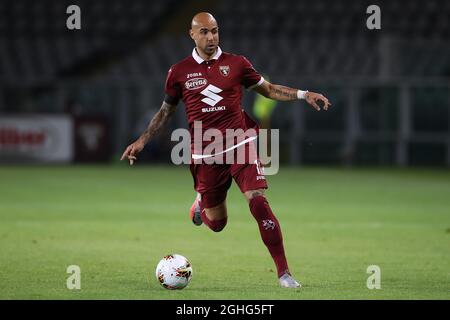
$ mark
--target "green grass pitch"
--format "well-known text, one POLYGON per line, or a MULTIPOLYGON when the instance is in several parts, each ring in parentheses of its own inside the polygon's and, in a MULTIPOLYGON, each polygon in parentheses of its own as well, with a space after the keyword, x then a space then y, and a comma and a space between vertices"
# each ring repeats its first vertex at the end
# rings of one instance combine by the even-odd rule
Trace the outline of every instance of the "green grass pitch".
POLYGON ((138 165, 130 167, 124 163, 119 166, 30 167, 14 166, 0 166, 0 299, 450 299, 450 170, 397 169, 281 168, 278 175, 268 177, 269 184, 268 199, 282 226, 285 248, 292 273, 304 284, 302 289, 283 289, 279 287, 271 258, 260 238, 257 226, 242 195, 234 183, 228 194, 229 223, 221 233, 214 233, 204 226, 196 227, 188 220, 188 212, 195 195, 188 167, 138 165), (185 290, 169 291, 161 287, 155 277, 155 268, 159 260, 168 253, 178 253, 190 258, 194 271, 192 281, 185 290), (68 265, 78 265, 81 269, 81 290, 69 290, 66 286, 68 265), (381 269, 381 290, 369 290, 366 286, 368 265, 378 265, 381 269))

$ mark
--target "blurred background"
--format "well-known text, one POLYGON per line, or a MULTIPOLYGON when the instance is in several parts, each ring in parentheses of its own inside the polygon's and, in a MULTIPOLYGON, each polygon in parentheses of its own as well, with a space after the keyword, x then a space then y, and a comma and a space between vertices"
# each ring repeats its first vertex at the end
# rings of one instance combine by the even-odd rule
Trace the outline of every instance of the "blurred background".
MULTIPOLYGON (((256 100, 254 92, 246 92, 242 106, 261 122, 280 129, 280 161, 292 165, 314 164, 396 166, 450 166, 450 1, 442 0, 377 1, 271 0, 248 1, 242 0, 179 1, 173 0, 141 0, 51 1, 1 0, 0 5, 0 162, 101 163, 115 163, 125 147, 139 136, 160 106, 164 96, 164 81, 169 67, 191 53, 194 44, 188 35, 191 17, 198 11, 210 11, 217 19, 220 27, 221 47, 224 51, 245 55, 259 72, 276 83, 323 93, 332 101, 333 107, 327 112, 316 112, 303 102, 281 103, 267 107, 265 112, 258 111, 263 102, 256 100), (381 9, 381 30, 368 30, 366 7, 376 3, 381 9), (81 30, 68 30, 66 9, 73 3, 81 8, 81 30)), ((146 148, 140 160, 155 163, 170 163, 171 130, 188 125, 181 103, 171 124, 146 148)))
POLYGON ((0 299, 275 299, 448 299, 450 279, 450 84, 450 0, 332 0, 211 0, 207 1, 143 0, 0 0, 0 299), (188 126, 182 102, 169 125, 146 147, 133 168, 119 159, 125 147, 140 135, 163 102, 165 77, 171 65, 191 54, 194 44, 188 35, 191 19, 199 11, 209 11, 218 19, 222 50, 246 56, 260 73, 274 83, 323 93, 334 104, 328 112, 317 112, 303 101, 276 104, 246 90, 242 105, 262 126, 280 129, 280 171, 268 179, 270 204, 283 226, 283 237, 291 269, 305 285, 301 292, 278 289, 272 262, 260 238, 259 232, 237 185, 231 187, 227 195, 228 227, 219 234, 193 226, 187 214, 196 195, 189 169, 171 164, 171 130, 188 126), (195 268, 194 280, 187 290, 175 292, 162 289, 155 277, 154 268, 164 255, 175 252, 190 258, 195 268), (67 267, 71 265, 81 266, 83 290, 67 290, 67 267), (367 267, 373 264, 382 268, 382 290, 367 290, 367 267), (81 8, 81 30, 67 30, 68 9, 71 4, 81 8), (381 30, 367 28, 368 6, 376 4, 381 8, 381 30))

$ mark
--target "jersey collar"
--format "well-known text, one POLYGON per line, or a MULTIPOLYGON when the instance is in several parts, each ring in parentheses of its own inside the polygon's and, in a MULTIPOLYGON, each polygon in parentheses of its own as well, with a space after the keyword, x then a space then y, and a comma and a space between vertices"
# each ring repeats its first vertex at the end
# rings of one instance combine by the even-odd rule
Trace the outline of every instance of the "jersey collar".
MULTIPOLYGON (((192 52, 192 56, 197 63, 200 64, 204 62, 205 60, 199 56, 195 47, 192 52)), ((217 50, 216 54, 210 59, 212 60, 218 60, 222 53, 222 51, 220 47, 218 47, 217 50)))

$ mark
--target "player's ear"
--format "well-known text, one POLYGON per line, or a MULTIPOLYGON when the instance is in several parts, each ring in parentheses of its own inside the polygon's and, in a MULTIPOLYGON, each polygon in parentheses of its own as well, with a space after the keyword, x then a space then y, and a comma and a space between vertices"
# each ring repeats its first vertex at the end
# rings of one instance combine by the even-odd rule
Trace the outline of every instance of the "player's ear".
POLYGON ((193 29, 190 29, 189 32, 189 34, 192 40, 196 40, 194 38, 194 33, 193 29))

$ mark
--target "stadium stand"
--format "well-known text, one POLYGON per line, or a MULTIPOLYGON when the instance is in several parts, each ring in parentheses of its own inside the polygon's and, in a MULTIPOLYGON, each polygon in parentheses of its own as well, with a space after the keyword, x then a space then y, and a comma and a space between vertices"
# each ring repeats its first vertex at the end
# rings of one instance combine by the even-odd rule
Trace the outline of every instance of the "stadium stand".
MULTIPOLYGON (((139 0, 127 2, 118 0, 76 1, 82 9, 83 32, 70 34, 65 27, 67 1, 33 1, 16 0, 0 2, 0 15, 5 18, 0 20, 0 72, 2 79, 26 79, 30 83, 42 81, 42 77, 55 80, 59 75, 78 75, 82 69, 87 74, 97 73, 99 54, 103 60, 120 55, 124 60, 107 65, 106 74, 125 76, 164 74, 167 67, 191 49, 193 43, 183 34, 174 40, 171 34, 157 33, 158 29, 155 25, 177 8, 178 1, 145 1, 139 0), (139 49, 142 42, 147 44, 144 49, 133 51, 126 48, 139 49), (85 64, 92 69, 81 68, 85 64)), ((223 46, 226 50, 252 56, 254 64, 268 73, 339 76, 377 76, 381 67, 379 44, 381 40, 380 34, 373 34, 364 28, 366 1, 350 2, 341 0, 331 1, 258 1, 258 6, 251 1, 230 0, 221 2, 216 14, 220 24, 223 46), (273 59, 275 50, 277 59, 273 59)), ((382 7, 383 37, 391 42, 391 55, 394 62, 389 70, 392 75, 411 76, 448 76, 450 72, 450 51, 448 43, 450 39, 450 2, 443 0, 422 2, 417 0, 407 1, 378 1, 382 7)))
POLYGON ((116 0, 77 1, 82 13, 82 32, 70 32, 66 27, 66 8, 72 3, 68 1, 52 1, 48 0, 32 1, 15 0, 0 2, 0 66, 0 76, 2 81, 17 82, 24 82, 30 84, 37 84, 46 81, 55 81, 62 77, 89 74, 96 71, 101 65, 100 60, 106 60, 116 56, 128 53, 128 50, 144 39, 152 29, 170 9, 173 1, 147 1, 139 0, 127 2, 116 0))
MULTIPOLYGON (((355 152, 343 146, 378 140, 379 146, 363 146, 362 150, 383 149, 376 157, 383 163, 404 163, 406 143, 411 139, 438 142, 447 149, 446 162, 450 164, 449 122, 448 111, 450 67, 450 0, 421 0, 380 0, 376 2, 381 9, 382 30, 367 30, 366 25, 368 1, 328 0, 285 0, 271 1, 220 0, 203 2, 219 21, 222 49, 247 56, 258 70, 268 75, 276 82, 326 91, 340 107, 321 120, 307 111, 303 116, 303 125, 292 123, 291 119, 302 117, 294 111, 274 115, 274 126, 288 128, 289 136, 296 136, 290 150, 297 148, 294 142, 303 141, 290 159, 296 164, 300 159, 295 154, 306 153, 305 159, 318 160, 313 152, 306 152, 310 141, 322 138, 322 149, 316 154, 325 154, 331 143, 336 150, 333 162, 355 152), (422 137, 412 133, 415 129, 432 132, 434 127, 438 136, 422 137), (425 91, 428 85, 434 89, 432 99, 425 91), (356 94, 352 91, 355 86, 364 86, 356 94), (417 93, 410 90, 417 87, 423 90, 417 93), (409 117, 409 122, 401 122, 402 117, 409 117), (350 125, 355 118, 359 124, 350 125)), ((158 107, 163 95, 163 83, 169 67, 190 53, 194 45, 187 35, 189 20, 186 9, 198 8, 200 1, 154 0, 117 0, 75 1, 82 8, 82 31, 67 31, 65 9, 72 1, 50 1, 2 0, 0 4, 0 106, 0 112, 27 112, 31 110, 62 112, 66 101, 75 99, 84 107, 83 113, 98 112, 109 114, 113 118, 115 149, 120 150, 128 139, 133 126, 150 107, 158 107)), ((252 94, 245 96, 244 105, 252 105, 252 94)), ((182 109, 177 117, 178 125, 183 124, 182 109)), ((364 152, 357 156, 364 158, 364 152)))

